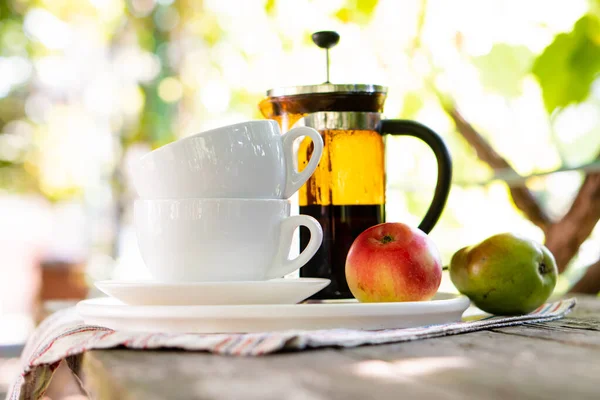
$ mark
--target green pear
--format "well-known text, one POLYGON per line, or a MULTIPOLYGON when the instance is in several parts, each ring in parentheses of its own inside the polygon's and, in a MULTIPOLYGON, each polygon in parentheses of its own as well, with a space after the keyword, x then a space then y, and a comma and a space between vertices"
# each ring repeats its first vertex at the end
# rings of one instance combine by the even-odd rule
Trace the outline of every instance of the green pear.
POLYGON ((489 313, 499 315, 517 315, 529 313, 544 303, 552 293, 555 287, 558 273, 554 256, 546 247, 532 240, 509 233, 503 233, 492 236, 478 244, 460 249, 453 256, 449 267, 451 280, 459 291, 469 297, 476 306, 489 313))

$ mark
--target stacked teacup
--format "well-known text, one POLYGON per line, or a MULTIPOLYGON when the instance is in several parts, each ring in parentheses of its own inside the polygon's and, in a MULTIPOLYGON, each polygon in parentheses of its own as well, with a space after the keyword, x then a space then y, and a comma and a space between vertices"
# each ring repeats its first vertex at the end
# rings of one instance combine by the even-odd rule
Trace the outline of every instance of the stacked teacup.
POLYGON ((320 247, 322 240, 322 228, 314 218, 304 215, 290 215, 291 205, 289 199, 308 179, 317 167, 322 153, 323 143, 320 134, 312 128, 297 127, 282 135, 277 123, 271 119, 241 123, 207 131, 172 142, 141 157, 132 167, 133 182, 139 196, 134 205, 135 226, 141 255, 154 281, 167 283, 255 281, 264 281, 285 276, 297 270, 307 263, 320 247), (294 155, 294 140, 301 137, 310 137, 314 145, 312 157, 304 169, 298 172, 294 155), (310 230, 311 238, 307 246, 298 256, 289 256, 295 230, 303 225, 310 230))

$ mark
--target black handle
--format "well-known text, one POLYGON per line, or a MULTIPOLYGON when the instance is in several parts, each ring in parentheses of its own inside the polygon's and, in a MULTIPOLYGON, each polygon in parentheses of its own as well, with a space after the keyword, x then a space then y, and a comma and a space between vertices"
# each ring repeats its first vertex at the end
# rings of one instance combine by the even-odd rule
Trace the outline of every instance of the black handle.
POLYGON ((404 120, 381 120, 377 127, 377 131, 381 134, 403 135, 417 137, 427 144, 433 151, 437 160, 438 170, 437 181, 433 198, 428 210, 425 216, 418 227, 426 233, 430 232, 437 222, 443 210, 449 194, 452 176, 452 166, 451 157, 443 139, 437 133, 425 126, 414 121, 404 120))

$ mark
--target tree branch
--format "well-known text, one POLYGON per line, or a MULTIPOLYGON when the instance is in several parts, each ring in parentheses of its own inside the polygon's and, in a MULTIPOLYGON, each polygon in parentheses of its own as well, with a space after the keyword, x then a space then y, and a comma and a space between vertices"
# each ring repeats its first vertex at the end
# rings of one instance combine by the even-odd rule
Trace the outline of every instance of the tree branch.
MULTIPOLYGON (((456 126, 457 130, 470 145, 474 148, 479 159, 488 164, 494 171, 509 170, 516 173, 507 161, 492 148, 489 144, 474 128, 470 123, 466 121, 454 105, 445 105, 446 111, 453 120, 456 126)), ((546 232, 551 224, 550 219, 537 202, 534 196, 526 186, 518 186, 510 187, 510 192, 514 202, 518 209, 522 211, 529 220, 546 232)))
POLYGON ((558 267, 560 272, 564 271, 568 263, 577 253, 581 245, 588 237, 600 219, 600 173, 588 173, 585 178, 569 210, 561 220, 551 225, 546 233, 546 245, 551 252, 555 255, 558 267))
POLYGON ((425 24, 427 12, 427 8, 428 0, 421 0, 420 5, 420 9, 418 14, 417 21, 416 33, 413 39, 413 42, 409 49, 409 54, 412 58, 418 49, 423 49, 421 38, 422 38, 422 34, 425 24))
MULTIPOLYGON (((576 255, 581 245, 589 236, 600 218, 600 172, 589 172, 586 176, 569 210, 561 220, 553 223, 539 205, 531 192, 524 186, 517 185, 510 188, 510 192, 516 206, 524 213, 527 218, 544 231, 546 240, 545 244, 555 257, 559 271, 563 272, 572 258, 576 255)), ((500 156, 460 113, 455 106, 446 106, 446 110, 455 123, 458 131, 476 151, 478 157, 496 171, 509 170, 515 172, 505 159, 500 156)))
POLYGON ((569 293, 578 293, 595 294, 600 292, 600 259, 597 262, 589 266, 586 272, 582 278, 570 289, 569 293))

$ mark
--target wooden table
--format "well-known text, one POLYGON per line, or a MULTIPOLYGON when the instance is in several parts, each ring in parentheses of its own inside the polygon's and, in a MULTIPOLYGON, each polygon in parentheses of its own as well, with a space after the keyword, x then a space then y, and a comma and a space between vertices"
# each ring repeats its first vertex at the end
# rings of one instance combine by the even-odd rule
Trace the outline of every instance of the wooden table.
POLYGON ((600 399, 600 299, 580 296, 576 310, 562 320, 525 326, 496 329, 447 337, 398 344, 362 347, 350 349, 330 349, 272 355, 254 358, 241 358, 177 351, 138 351, 124 350, 92 351, 84 357, 80 375, 91 398, 104 400, 153 399, 252 399, 260 400, 387 399, 600 399))

